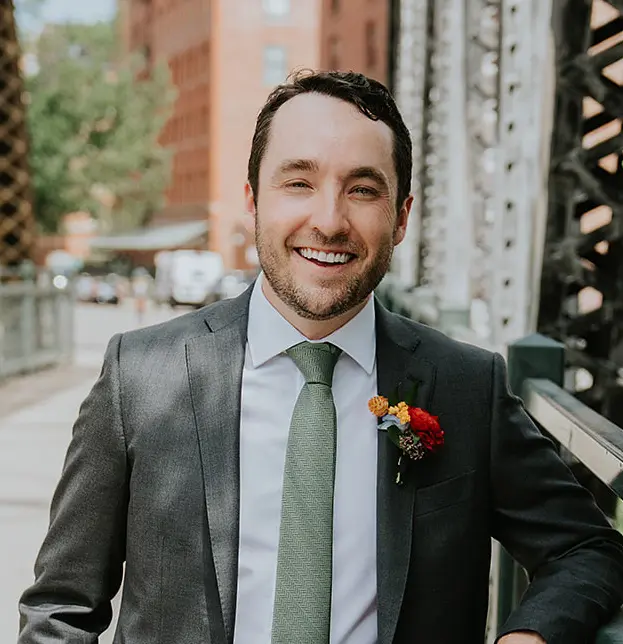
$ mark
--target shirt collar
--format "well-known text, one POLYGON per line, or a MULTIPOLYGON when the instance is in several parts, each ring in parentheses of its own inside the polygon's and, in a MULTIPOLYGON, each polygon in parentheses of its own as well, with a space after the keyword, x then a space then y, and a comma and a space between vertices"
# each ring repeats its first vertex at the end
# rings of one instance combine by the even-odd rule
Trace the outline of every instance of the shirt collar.
MULTIPOLYGON (((264 275, 260 274, 254 285, 249 306, 247 341, 252 363, 256 368, 298 343, 309 340, 288 322, 267 300, 262 290, 264 275)), ((338 330, 321 340, 323 342, 331 342, 354 360, 370 375, 374 368, 376 353, 375 319, 374 298, 370 297, 362 310, 351 320, 338 330)))

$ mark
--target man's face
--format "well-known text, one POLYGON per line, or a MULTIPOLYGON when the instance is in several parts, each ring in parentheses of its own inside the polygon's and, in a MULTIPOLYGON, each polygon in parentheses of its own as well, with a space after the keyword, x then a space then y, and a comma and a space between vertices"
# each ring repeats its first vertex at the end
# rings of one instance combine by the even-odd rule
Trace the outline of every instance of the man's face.
POLYGON ((286 103, 275 114, 267 147, 260 169, 256 211, 251 188, 247 186, 247 208, 255 217, 255 235, 260 264, 274 293, 301 317, 316 320, 326 320, 344 313, 365 301, 389 268, 394 246, 404 238, 411 198, 396 212, 397 179, 393 159, 393 133, 385 123, 370 120, 353 105, 331 97, 311 93, 297 96, 286 103))

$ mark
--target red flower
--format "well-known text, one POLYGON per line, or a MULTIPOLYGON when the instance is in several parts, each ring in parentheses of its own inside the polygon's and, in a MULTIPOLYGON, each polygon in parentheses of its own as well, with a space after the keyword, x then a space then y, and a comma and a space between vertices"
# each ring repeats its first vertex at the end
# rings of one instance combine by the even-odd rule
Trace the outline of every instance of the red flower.
POLYGON ((430 414, 421 408, 409 407, 410 424, 412 430, 420 439, 422 444, 427 451, 434 451, 444 444, 444 433, 439 424, 438 417, 430 414))

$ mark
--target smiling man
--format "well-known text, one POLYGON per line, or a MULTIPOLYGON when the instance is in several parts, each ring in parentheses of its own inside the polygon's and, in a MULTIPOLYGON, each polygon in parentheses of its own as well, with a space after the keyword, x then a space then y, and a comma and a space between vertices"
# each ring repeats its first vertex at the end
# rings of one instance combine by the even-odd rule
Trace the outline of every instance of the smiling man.
POLYGON ((256 220, 256 244, 265 278, 263 292, 274 307, 310 339, 323 337, 342 326, 360 312, 389 267, 394 246, 403 240, 412 199, 409 195, 411 159, 409 135, 403 123, 396 120, 396 136, 388 124, 371 119, 350 103, 335 97, 311 92, 295 95, 273 111, 289 93, 283 89, 271 101, 260 117, 249 165, 249 183, 246 188, 248 210, 256 220), (398 176, 396 162, 404 169, 398 176))
POLYGON ((429 328, 387 312, 372 295, 390 264, 394 247, 404 239, 411 203, 411 141, 392 97, 381 84, 355 73, 304 73, 274 91, 259 115, 250 153, 246 201, 254 226, 262 273, 247 293, 158 326, 118 335, 111 340, 100 377, 80 411, 52 508, 50 528, 36 563, 36 581, 21 598, 21 644, 94 642, 111 620, 111 600, 119 588, 125 563, 124 589, 115 642, 197 644, 481 644, 484 640, 492 537, 499 539, 527 570, 532 580, 522 602, 499 634, 499 644, 586 644, 623 601, 623 542, 508 390, 503 358, 454 341, 429 328), (395 389, 414 391, 413 397, 389 408, 387 398, 395 389))

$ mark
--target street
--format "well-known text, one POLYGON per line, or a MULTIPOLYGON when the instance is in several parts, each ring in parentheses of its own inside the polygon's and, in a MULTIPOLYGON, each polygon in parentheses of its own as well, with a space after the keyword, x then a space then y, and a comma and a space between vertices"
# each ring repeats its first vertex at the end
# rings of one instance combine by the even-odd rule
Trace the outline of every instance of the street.
MULTIPOLYGON (((61 470, 64 457, 78 409, 98 375, 104 351, 112 334, 139 326, 131 300, 117 307, 104 305, 77 305, 75 317, 75 357, 73 365, 22 377, 0 385, 0 551, 2 555, 0 595, 0 642, 8 644, 17 640, 18 618, 17 605, 20 594, 33 581, 33 564, 47 528, 50 501, 61 470)), ((147 309, 141 326, 158 323, 187 311, 153 307, 147 309)), ((101 639, 102 644, 111 644, 113 632, 112 626, 101 639)))

